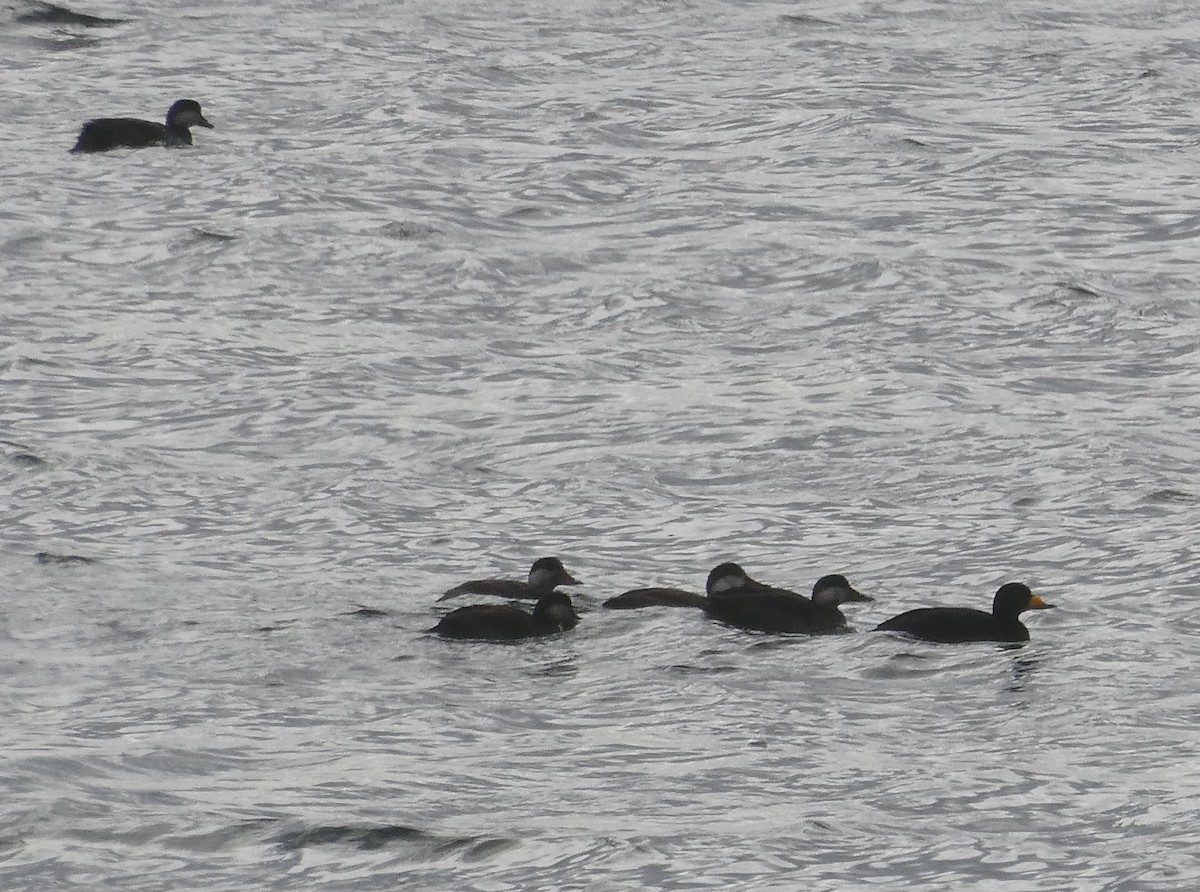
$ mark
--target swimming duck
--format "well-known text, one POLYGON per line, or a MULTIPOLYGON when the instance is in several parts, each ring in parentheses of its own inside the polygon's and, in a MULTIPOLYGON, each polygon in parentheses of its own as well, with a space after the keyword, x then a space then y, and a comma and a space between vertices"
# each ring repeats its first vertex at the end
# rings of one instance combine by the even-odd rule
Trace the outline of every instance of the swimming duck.
POLYGON ((903 632, 920 639, 944 643, 956 643, 990 641, 1011 642, 1029 641, 1029 629, 1019 620, 1019 615, 1026 610, 1050 609, 1054 607, 1021 583, 1007 583, 999 588, 995 595, 991 613, 972 608, 954 607, 935 607, 910 610, 881 623, 875 630, 903 632))
POLYGON ((182 99, 175 102, 167 112, 165 124, 133 118, 102 118, 91 120, 84 124, 72 153, 100 152, 118 148, 140 148, 159 145, 172 146, 193 145, 190 127, 197 126, 208 128, 214 127, 202 114, 200 105, 192 99, 182 99))
POLYGON ((515 605, 473 605, 455 609, 442 618, 436 626, 429 630, 447 638, 496 641, 515 640, 549 635, 575 628, 579 620, 570 598, 565 592, 551 591, 538 600, 531 613, 515 605))
POLYGON ((515 580, 497 579, 474 580, 463 583, 449 590, 438 599, 443 601, 465 594, 485 594, 511 598, 538 599, 561 585, 577 585, 581 583, 568 572, 558 557, 543 557, 532 563, 527 582, 515 580))
POLYGON ((844 576, 837 574, 823 576, 815 583, 811 599, 792 591, 770 587, 752 579, 737 563, 724 563, 712 570, 706 583, 707 601, 703 609, 711 618, 748 630, 771 632, 790 632, 816 634, 841 631, 847 628, 846 619, 838 607, 843 603, 870 601, 874 599, 855 590, 844 576))

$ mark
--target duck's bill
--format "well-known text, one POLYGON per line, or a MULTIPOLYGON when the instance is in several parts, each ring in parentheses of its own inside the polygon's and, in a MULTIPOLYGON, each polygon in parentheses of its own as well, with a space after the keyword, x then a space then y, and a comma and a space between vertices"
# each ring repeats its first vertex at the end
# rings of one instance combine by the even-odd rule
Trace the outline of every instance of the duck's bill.
POLYGON ((872 602, 876 599, 851 588, 847 590, 846 602, 872 602))
POLYGON ((1057 605, 1049 603, 1042 599, 1041 596, 1035 594, 1031 599, 1029 605, 1030 609, 1054 609, 1057 605))
POLYGON ((204 128, 214 129, 214 125, 210 122, 204 117, 200 116, 196 123, 197 126, 206 127, 204 128))

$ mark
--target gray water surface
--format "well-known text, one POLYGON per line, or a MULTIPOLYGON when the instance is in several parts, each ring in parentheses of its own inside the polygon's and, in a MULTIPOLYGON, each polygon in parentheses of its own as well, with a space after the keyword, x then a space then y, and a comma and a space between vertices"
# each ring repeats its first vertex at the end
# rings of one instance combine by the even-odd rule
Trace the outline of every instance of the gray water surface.
POLYGON ((1200 197, 1200 31, 1188 4, 898 2, 476 3, 94 4, 68 9, 19 0, 0 7, 5 143, 0 190, 0 685, 3 696, 0 883, 6 889, 815 889, 1180 890, 1200 884, 1200 694, 1196 564, 1200 197), (699 590, 710 567, 727 559, 767 582, 806 591, 821 573, 843 572, 876 602, 846 609, 859 634, 814 639, 741 633, 686 610, 602 611, 603 598, 649 583, 699 590), (431 638, 438 594, 468 577, 521 575, 542 554, 558 554, 585 585, 573 592, 583 621, 568 635, 507 647, 431 638), (983 607, 1008 580, 1026 581, 1059 609, 1029 615, 1030 645, 939 647, 865 631, 902 609, 938 603, 983 607), (190 149, 68 155, 82 121, 102 114, 158 118, 181 96, 198 99, 213 124, 190 149), (38 552, 96 562, 38 561, 38 552))

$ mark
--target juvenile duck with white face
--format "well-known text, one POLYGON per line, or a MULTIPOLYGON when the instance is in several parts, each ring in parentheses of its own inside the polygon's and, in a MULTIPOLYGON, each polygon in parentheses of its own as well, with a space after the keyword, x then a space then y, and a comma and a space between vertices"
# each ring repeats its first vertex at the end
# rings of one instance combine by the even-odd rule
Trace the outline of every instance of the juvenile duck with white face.
POLYGON ((704 611, 712 618, 736 627, 754 631, 820 634, 847 630, 846 619, 839 608, 842 603, 870 601, 874 599, 855 590, 841 574, 833 574, 821 577, 814 586, 811 599, 792 591, 771 587, 754 580, 736 563, 726 563, 718 566, 710 573, 706 588, 708 596, 704 611))
POLYGON ((559 585, 580 585, 579 581, 572 576, 557 557, 543 557, 535 561, 531 567, 527 581, 504 579, 490 579, 474 580, 463 583, 449 590, 439 598, 439 602, 466 594, 483 594, 509 598, 538 599, 552 591, 559 585))
POLYGON ((101 152, 119 148, 141 148, 153 146, 181 146, 193 144, 190 128, 196 126, 207 128, 214 127, 202 114, 200 105, 193 100, 184 99, 176 101, 167 112, 165 124, 133 118, 102 118, 91 120, 84 124, 72 153, 86 153, 101 152))

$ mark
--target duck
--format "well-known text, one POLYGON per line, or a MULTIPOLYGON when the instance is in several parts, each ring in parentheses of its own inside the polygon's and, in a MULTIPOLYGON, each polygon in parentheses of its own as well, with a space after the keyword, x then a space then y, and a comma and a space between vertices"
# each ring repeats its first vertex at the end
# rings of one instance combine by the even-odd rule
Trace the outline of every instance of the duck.
POLYGON ((842 574, 823 575, 814 585, 811 599, 793 591, 768 586, 753 579, 737 563, 718 564, 710 573, 706 585, 707 599, 703 609, 709 617, 733 626, 751 631, 821 634, 848 630, 847 621, 839 608, 842 603, 874 601, 871 597, 857 591, 842 574))
POLYGON ((88 121, 83 126, 71 153, 88 153, 101 152, 119 148, 140 148, 163 145, 168 146, 193 145, 190 128, 197 126, 212 129, 213 125, 204 116, 198 102, 190 99, 180 99, 172 105, 166 115, 165 124, 133 118, 100 118, 88 121))
POLYGON ((538 599, 561 585, 577 585, 582 584, 568 572, 558 557, 543 557, 534 561, 529 572, 528 581, 504 579, 494 579, 472 580, 449 589, 437 600, 444 601, 466 594, 482 594, 521 599, 538 599))
POLYGON ((1030 639, 1029 629, 1019 620, 1019 615, 1028 610, 1050 609, 1055 607, 1022 583, 1010 582, 1001 586, 995 594, 991 612, 966 607, 931 607, 914 609, 895 616, 878 625, 876 631, 902 632, 919 639, 939 643, 996 642, 1024 642, 1030 639))
POLYGON ((574 629, 579 622, 571 600, 565 592, 552 591, 539 598, 531 613, 515 605, 474 605, 457 608, 446 615, 429 631, 450 639, 500 641, 509 641, 546 636, 574 629))

